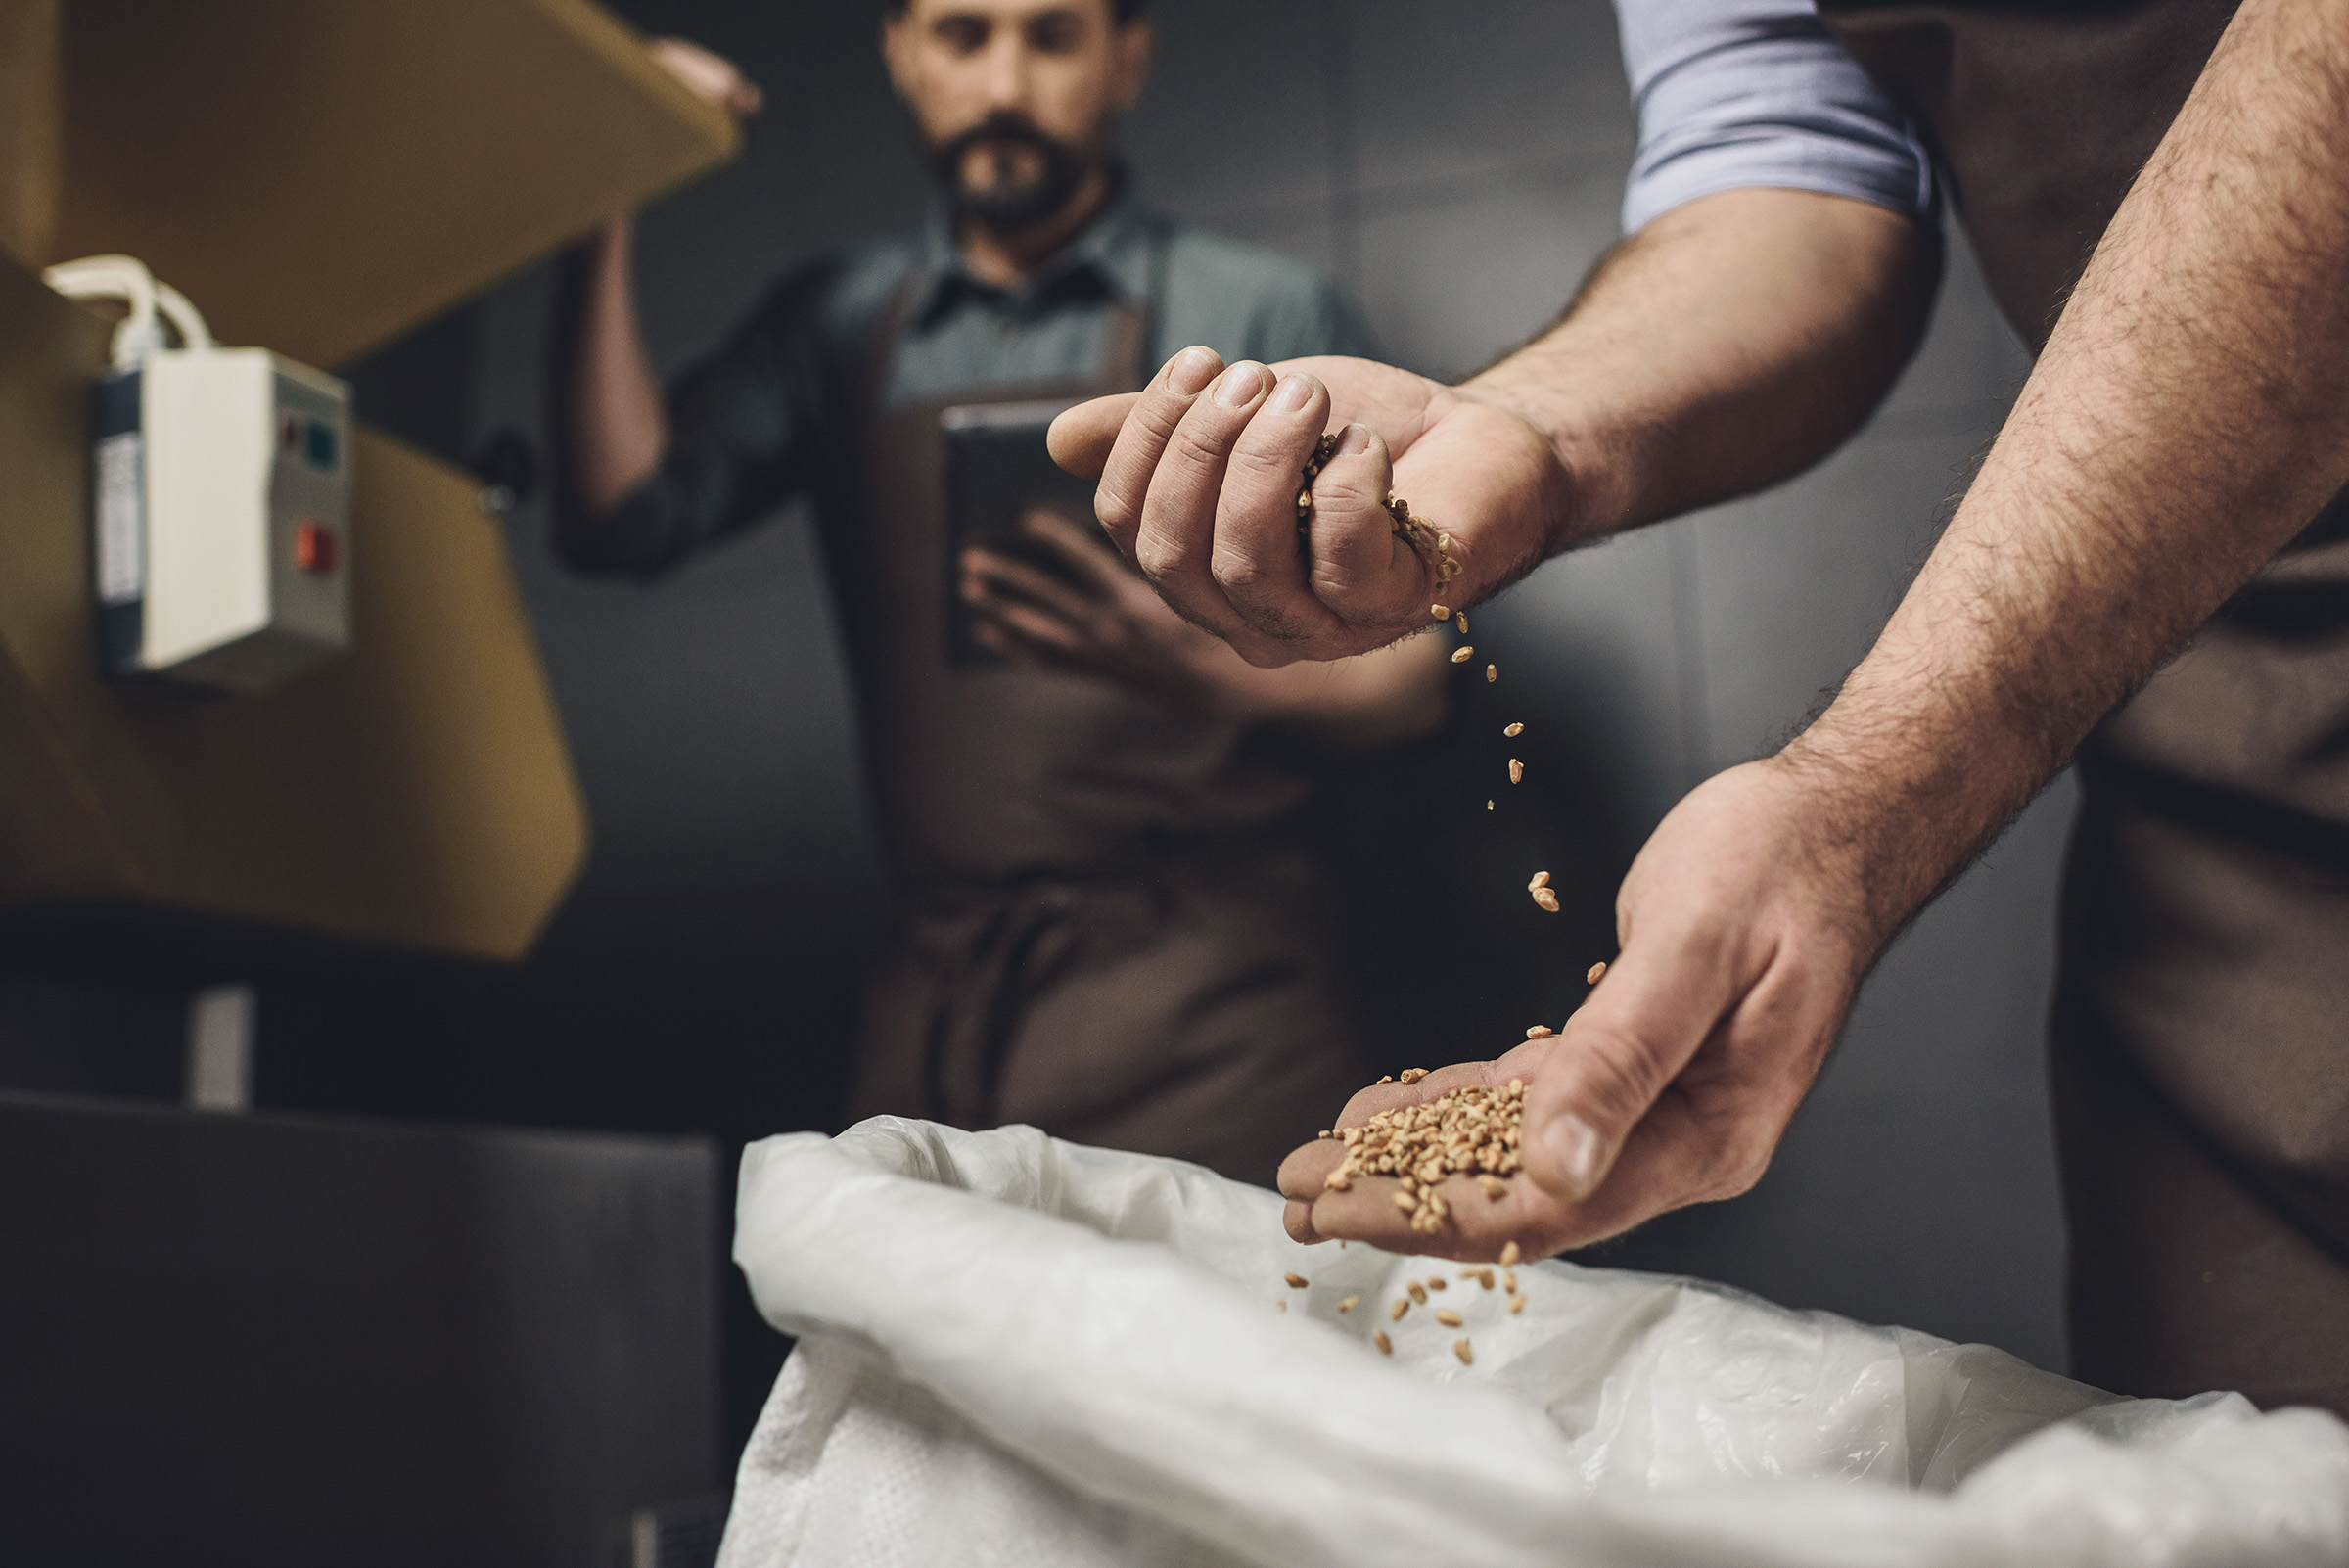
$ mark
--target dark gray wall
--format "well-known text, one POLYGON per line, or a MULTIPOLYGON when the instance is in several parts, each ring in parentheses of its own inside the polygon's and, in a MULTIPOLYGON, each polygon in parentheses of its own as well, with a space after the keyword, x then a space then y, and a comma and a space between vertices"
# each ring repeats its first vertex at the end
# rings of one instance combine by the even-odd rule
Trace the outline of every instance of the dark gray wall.
MULTIPOLYGON (((1958 246, 1926 348, 1870 429, 1816 473, 1773 493, 1556 561, 1482 614, 1477 637, 1506 671, 1504 688, 1468 690, 1459 736, 1341 780, 1323 807, 1324 843, 1339 856, 1383 1049, 1396 1062, 1483 1054, 1573 1004, 1626 855, 1687 786, 1781 737, 1864 651, 1934 534, 2025 368, 1958 246), (1490 819, 1491 731, 1505 716, 1528 720, 1529 783, 1490 819), (1519 892, 1527 854, 1560 869, 1575 918, 1543 925, 1519 892)), ((1175 210, 1331 267, 1360 299, 1393 357, 1438 374, 1467 371, 1542 327, 1611 240, 1633 131, 1609 10, 1601 1, 1189 0, 1161 6, 1162 66, 1126 140, 1146 194, 1175 210)), ((1762 1186, 1743 1200, 1668 1219, 1604 1255, 1613 1262, 1725 1277, 1784 1300, 1992 1342, 2057 1366, 2060 1238, 2038 1054, 2066 793, 2059 787, 1895 948, 1865 992, 1840 1053, 1762 1186)), ((515 519, 516 553, 596 818, 596 859, 576 905, 659 946, 661 914, 747 898, 759 913, 740 949, 764 955, 779 992, 838 1000, 878 910, 874 858, 860 812, 838 635, 806 527, 789 515, 647 590, 570 581, 549 565, 530 513, 515 519)), ((649 31, 688 34, 739 59, 770 93, 741 162, 653 209, 643 222, 644 310, 656 361, 668 371, 717 337, 776 270, 812 251, 913 222, 923 192, 873 51, 874 14, 864 8, 647 0, 623 8, 649 31)), ((475 311, 477 428, 534 422, 546 284, 535 274, 498 291, 475 311)), ((837 1040, 800 1038, 776 1050, 829 1053, 837 1040)))

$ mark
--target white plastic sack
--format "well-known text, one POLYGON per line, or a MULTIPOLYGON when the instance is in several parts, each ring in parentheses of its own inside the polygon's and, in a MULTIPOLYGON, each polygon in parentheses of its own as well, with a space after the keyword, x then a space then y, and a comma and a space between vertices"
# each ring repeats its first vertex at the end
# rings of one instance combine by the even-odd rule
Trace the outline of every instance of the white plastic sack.
POLYGON ((744 1156, 735 1254, 766 1317, 800 1339, 744 1456, 719 1568, 901 1568, 996 1563, 1032 1568, 1366 1568, 1466 1564, 2349 1564, 2349 1428, 2316 1410, 2260 1414, 2234 1394, 2180 1402, 2117 1400, 1988 1349, 1775 1306, 1701 1282, 1550 1263, 1518 1269, 1529 1303, 1520 1316, 1445 1263, 1286 1239, 1275 1195, 1184 1164, 1063 1144, 1026 1127, 977 1134, 882 1117, 832 1139, 806 1133, 760 1142, 744 1156), (1442 1271, 1464 1328, 1439 1327, 1426 1307, 1387 1320, 1402 1280, 1442 1271), (1392 1360, 1366 1343, 1377 1327, 1393 1335, 1392 1360), (1450 1348, 1470 1337, 1473 1367, 1450 1348))

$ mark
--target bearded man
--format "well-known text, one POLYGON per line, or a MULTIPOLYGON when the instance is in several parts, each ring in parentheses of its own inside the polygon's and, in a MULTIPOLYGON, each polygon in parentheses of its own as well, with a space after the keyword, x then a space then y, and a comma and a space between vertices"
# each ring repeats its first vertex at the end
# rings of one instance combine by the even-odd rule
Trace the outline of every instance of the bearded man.
MULTIPOLYGON (((949 548, 944 430, 1139 387, 1173 347, 1205 344, 1234 362, 1366 351, 1366 335, 1337 288, 1306 265, 1172 221, 1135 202, 1111 140, 1146 76, 1154 35, 1137 0, 900 0, 884 8, 882 49, 940 193, 925 229, 791 269, 716 351, 659 397, 637 331, 625 219, 591 240, 558 328, 567 350, 556 387, 566 446, 553 542, 576 570, 649 577, 806 492, 815 498, 857 680, 868 787, 896 883, 897 936, 868 992, 852 1077, 852 1111, 917 1115, 972 1127, 1022 1121, 1081 1141, 1187 1157, 1242 1178, 1269 1182, 1280 1154, 1363 1076, 1321 932, 1319 880, 1284 830, 1308 786, 1250 743, 1267 725, 1367 746, 1431 730, 1444 715, 1442 653, 1435 639, 1343 664, 1261 670, 1174 615, 1103 542, 1090 517, 1028 511, 1012 549, 949 548), (949 629, 948 596, 959 597, 968 631, 949 629)), ((716 56, 668 40, 655 54, 691 86, 738 114, 756 110, 758 91, 716 56)))

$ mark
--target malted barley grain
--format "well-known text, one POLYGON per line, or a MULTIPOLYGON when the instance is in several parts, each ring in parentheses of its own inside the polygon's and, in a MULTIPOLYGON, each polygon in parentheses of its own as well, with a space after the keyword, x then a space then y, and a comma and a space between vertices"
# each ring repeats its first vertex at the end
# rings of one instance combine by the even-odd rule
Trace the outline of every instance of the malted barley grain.
MULTIPOLYGON (((1490 1196, 1500 1196, 1499 1180, 1517 1172, 1525 1088, 1520 1079, 1500 1087, 1474 1085, 1454 1089, 1429 1101, 1379 1113, 1364 1125, 1341 1130, 1347 1153, 1325 1184, 1341 1178, 1349 1182, 1365 1176, 1397 1177, 1396 1208, 1409 1215, 1409 1228, 1422 1234, 1439 1231, 1450 1213, 1450 1203, 1435 1187, 1452 1174, 1487 1178, 1478 1183, 1490 1196)), ((1427 1075, 1415 1068, 1403 1077, 1411 1083, 1427 1075)))

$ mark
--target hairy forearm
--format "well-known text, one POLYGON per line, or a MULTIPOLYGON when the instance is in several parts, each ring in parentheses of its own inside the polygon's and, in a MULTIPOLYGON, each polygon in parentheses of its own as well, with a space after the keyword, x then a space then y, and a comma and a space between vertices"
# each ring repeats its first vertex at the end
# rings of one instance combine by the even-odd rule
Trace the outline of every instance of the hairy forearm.
POLYGON ((1788 751, 1847 803, 1843 830, 1881 871, 1869 879, 1876 924, 1888 930, 1970 855, 2075 748, 2089 728, 2301 528, 2349 476, 2349 32, 2323 0, 2251 0, 2236 16, 2196 88, 2108 229, 1975 484, 1881 638, 1819 722, 1788 751))
POLYGON ((1742 190, 1705 197, 1665 214, 1617 247, 1592 273, 1557 327, 1459 389, 1517 413, 1549 438, 1572 480, 1573 506, 1552 532, 1551 550, 1752 490, 1795 474, 1832 450, 1870 414, 1916 346, 1939 274, 1939 236, 1899 214, 1844 198, 1782 190, 1742 190))
POLYGON ((631 223, 621 218, 587 241, 587 274, 581 295, 577 338, 566 401, 573 487, 587 517, 605 514, 640 485, 658 467, 667 443, 666 418, 642 342, 633 299, 631 223))

